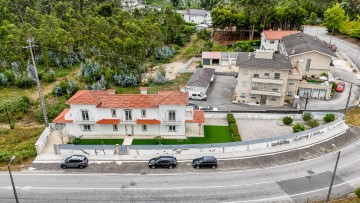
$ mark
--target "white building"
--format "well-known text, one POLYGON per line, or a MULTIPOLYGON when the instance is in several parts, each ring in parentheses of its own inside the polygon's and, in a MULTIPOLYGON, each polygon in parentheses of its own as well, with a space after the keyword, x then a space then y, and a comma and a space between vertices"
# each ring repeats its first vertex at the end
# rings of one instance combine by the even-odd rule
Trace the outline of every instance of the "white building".
POLYGON ((187 10, 178 10, 177 12, 182 15, 182 16, 186 22, 192 22, 198 24, 211 24, 212 22, 210 11, 208 11, 201 9, 189 9, 187 10))
POLYGON ((261 34, 261 42, 260 49, 270 50, 277 51, 279 50, 279 44, 281 41, 282 37, 297 33, 301 32, 300 31, 284 30, 275 31, 273 30, 266 30, 268 31, 263 31, 261 34))
POLYGON ((203 135, 204 111, 195 110, 191 107, 187 107, 188 101, 188 97, 187 93, 178 91, 166 91, 155 94, 147 94, 147 88, 141 88, 141 94, 115 94, 114 90, 103 91, 87 90, 80 90, 69 99, 66 103, 70 105, 70 108, 65 110, 52 121, 57 124, 60 129, 64 128, 69 136, 73 136, 78 137, 82 136, 86 137, 107 138, 120 138, 129 135, 140 136, 152 138, 156 136, 168 136, 165 138, 171 138, 171 136, 185 136, 189 135, 188 129, 192 128, 191 135, 203 135))
POLYGON ((190 93, 194 92, 199 93, 206 95, 206 93, 210 85, 210 84, 214 79, 214 75, 215 69, 211 68, 200 68, 196 70, 196 71, 189 80, 187 84, 186 85, 186 91, 190 93))

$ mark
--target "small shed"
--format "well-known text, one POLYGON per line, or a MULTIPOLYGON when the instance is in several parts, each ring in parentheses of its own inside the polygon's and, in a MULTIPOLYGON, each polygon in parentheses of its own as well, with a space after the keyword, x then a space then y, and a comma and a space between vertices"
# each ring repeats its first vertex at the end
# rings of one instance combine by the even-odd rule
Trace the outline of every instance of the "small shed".
POLYGON ((215 69, 211 68, 200 68, 196 70, 196 71, 192 76, 186 85, 186 92, 197 92, 201 93, 206 94, 207 90, 214 78, 214 75, 215 69))
POLYGON ((220 63, 221 56, 221 52, 202 52, 202 61, 203 65, 219 65, 220 63))

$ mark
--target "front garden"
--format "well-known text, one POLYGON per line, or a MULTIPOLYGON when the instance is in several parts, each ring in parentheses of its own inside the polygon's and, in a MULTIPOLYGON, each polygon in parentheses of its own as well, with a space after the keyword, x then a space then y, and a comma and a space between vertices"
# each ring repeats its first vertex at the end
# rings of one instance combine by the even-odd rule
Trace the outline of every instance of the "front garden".
MULTIPOLYGON (((194 144, 206 144, 219 143, 232 142, 232 137, 228 126, 210 126, 204 125, 204 138, 197 137, 184 139, 161 139, 161 145, 171 145, 194 144)), ((109 145, 113 145, 117 144, 121 145, 123 141, 122 139, 82 139, 80 143, 82 145, 103 145, 101 144, 109 145)), ((159 140, 157 139, 134 139, 131 145, 159 145, 159 140)))

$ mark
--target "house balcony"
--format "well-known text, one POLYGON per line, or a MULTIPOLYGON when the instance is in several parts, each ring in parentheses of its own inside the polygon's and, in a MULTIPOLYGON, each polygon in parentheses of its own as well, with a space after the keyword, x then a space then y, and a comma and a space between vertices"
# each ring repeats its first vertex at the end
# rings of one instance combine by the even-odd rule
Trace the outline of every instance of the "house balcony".
POLYGON ((167 119, 161 122, 166 125, 178 125, 182 124, 182 121, 180 120, 171 120, 167 119))
POLYGON ((279 97, 283 96, 284 92, 283 94, 280 90, 274 89, 264 89, 252 88, 250 92, 250 94, 260 95, 275 96, 279 97))
POLYGON ((96 122, 94 118, 92 117, 90 117, 86 119, 81 117, 76 117, 78 118, 74 120, 74 123, 79 124, 95 124, 96 122))
POLYGON ((264 83, 279 84, 284 84, 284 82, 282 78, 277 78, 279 79, 275 78, 277 79, 270 77, 252 77, 252 82, 260 83, 264 83))

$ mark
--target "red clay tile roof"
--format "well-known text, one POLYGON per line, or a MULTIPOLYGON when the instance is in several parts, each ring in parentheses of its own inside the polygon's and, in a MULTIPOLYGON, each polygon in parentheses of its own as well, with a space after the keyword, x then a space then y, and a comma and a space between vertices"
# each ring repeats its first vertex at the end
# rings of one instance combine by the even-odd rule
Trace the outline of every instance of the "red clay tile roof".
POLYGON ((160 92, 157 94, 107 94, 106 91, 82 90, 80 90, 67 101, 67 104, 94 104, 98 108, 156 108, 160 105, 187 105, 189 100, 187 95, 189 94, 178 91, 170 91, 160 92))
POLYGON ((136 123, 139 124, 143 124, 141 125, 146 124, 160 124, 160 120, 152 119, 138 119, 136 123))
POLYGON ((118 119, 103 119, 99 120, 95 123, 98 124, 119 124, 120 122, 120 120, 118 119))
POLYGON ((300 31, 288 30, 277 31, 273 30, 269 30, 267 31, 263 31, 264 34, 266 39, 269 40, 279 40, 283 37, 289 35, 297 33, 301 32, 300 31))
POLYGON ((205 121, 204 111, 200 110, 195 110, 194 113, 193 120, 187 120, 184 122, 189 123, 204 123, 205 121))
POLYGON ((67 113, 69 112, 70 108, 67 108, 63 110, 52 122, 57 123, 71 123, 74 121, 72 120, 65 120, 65 118, 64 118, 67 113))
POLYGON ((221 57, 221 52, 202 52, 202 58, 211 59, 220 59, 221 57))

